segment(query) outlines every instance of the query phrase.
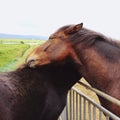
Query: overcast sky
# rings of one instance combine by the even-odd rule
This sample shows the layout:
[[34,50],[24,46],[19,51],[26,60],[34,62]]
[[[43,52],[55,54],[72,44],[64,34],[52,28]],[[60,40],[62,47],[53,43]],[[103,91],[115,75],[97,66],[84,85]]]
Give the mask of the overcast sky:
[[27,34],[48,36],[60,27],[69,24],[77,24],[82,22],[84,23],[84,27],[100,32],[108,36],[113,38],[120,39],[120,0],[0,0],[0,33],[24,34]]

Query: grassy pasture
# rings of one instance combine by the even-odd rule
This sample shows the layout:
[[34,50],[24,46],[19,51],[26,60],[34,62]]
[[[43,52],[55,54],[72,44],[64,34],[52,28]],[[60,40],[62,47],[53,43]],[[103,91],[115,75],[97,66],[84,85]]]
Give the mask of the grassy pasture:
[[0,71],[4,70],[3,71],[6,69],[10,69],[12,66],[11,65],[15,63],[17,60],[17,59],[21,57],[24,53],[30,46],[31,45],[23,44],[0,44]]
[[6,39],[2,38],[4,39],[0,38],[0,44],[7,43],[21,44],[23,43],[28,44],[32,43],[35,44],[40,44],[44,42],[44,40],[36,40],[22,39]]
[[28,40],[12,39],[0,39],[0,71],[9,71],[14,69],[21,64],[24,63],[25,59],[27,57],[27,53],[28,55],[30,50],[31,51],[34,47],[35,46],[38,44],[40,44],[44,42],[44,40]]

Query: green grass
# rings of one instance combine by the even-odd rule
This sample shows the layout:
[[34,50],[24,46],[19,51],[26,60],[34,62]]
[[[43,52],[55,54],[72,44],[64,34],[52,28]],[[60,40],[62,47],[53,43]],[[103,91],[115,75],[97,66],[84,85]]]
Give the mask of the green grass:
[[43,40],[28,40],[12,39],[0,39],[0,71],[4,72],[5,71],[10,71],[15,69],[19,66],[24,63],[27,56],[33,49],[36,45],[41,44],[45,41]]
[[15,62],[18,60],[16,59],[19,59],[30,46],[31,45],[25,44],[0,44],[0,71],[5,71],[6,69],[10,69]]
[[27,44],[31,43],[36,44],[40,44],[44,42],[46,40],[36,40],[22,39],[10,39],[0,38],[0,44],[5,43],[14,43],[19,44],[23,43]]
[[35,45],[36,46],[31,46],[30,48],[26,50],[23,56],[19,58],[17,62],[14,64],[13,69],[14,70],[20,66],[21,64],[25,63],[25,61],[30,52],[32,52],[32,50],[37,46]]

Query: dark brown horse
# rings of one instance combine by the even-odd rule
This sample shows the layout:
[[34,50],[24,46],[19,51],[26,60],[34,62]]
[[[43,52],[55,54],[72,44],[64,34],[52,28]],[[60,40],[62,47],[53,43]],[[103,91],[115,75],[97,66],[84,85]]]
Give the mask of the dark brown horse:
[[[40,66],[53,63],[57,63],[61,64],[66,63],[67,58],[68,59],[72,59],[70,60],[74,62],[72,63],[77,67],[80,74],[81,75],[94,87],[116,98],[120,100],[120,43],[116,41],[116,42],[112,41],[112,39],[108,38],[101,34],[87,29],[82,27],[83,23],[76,25],[71,25],[65,26],[59,29],[53,34],[49,37],[49,40],[42,45],[36,48],[29,56],[27,60],[31,67],[38,66]],[[111,103],[103,98],[99,96],[100,101],[103,106],[120,117],[120,107]]]
[[53,66],[45,66],[41,68],[38,67],[34,68],[30,68],[29,66],[25,65],[21,68],[17,69],[16,71],[5,73],[0,73],[0,120],[57,120],[64,107],[66,103],[66,99],[68,90],[78,81],[80,76],[79,75],[74,67],[75,66],[69,66],[69,64],[65,64],[67,65],[57,67],[57,65]]

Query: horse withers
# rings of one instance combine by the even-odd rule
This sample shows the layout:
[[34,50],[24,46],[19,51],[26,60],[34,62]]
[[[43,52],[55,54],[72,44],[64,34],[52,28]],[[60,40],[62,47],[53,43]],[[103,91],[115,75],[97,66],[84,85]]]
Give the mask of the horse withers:
[[[66,63],[67,59],[71,59],[72,63],[73,62],[74,66],[76,66],[79,73],[81,75],[94,87],[116,98],[120,100],[120,48],[120,42],[116,41],[114,41],[111,39],[101,34],[85,28],[83,28],[83,24],[81,23],[82,24],[72,25],[68,25],[63,27],[59,29],[49,37],[49,40],[42,45],[33,50],[33,51],[29,56],[27,59],[27,63],[29,63],[31,67],[38,66],[43,66],[49,64],[57,63],[58,64],[62,64]],[[120,107],[110,102],[99,96],[98,96],[102,105],[106,108],[120,117]]]

